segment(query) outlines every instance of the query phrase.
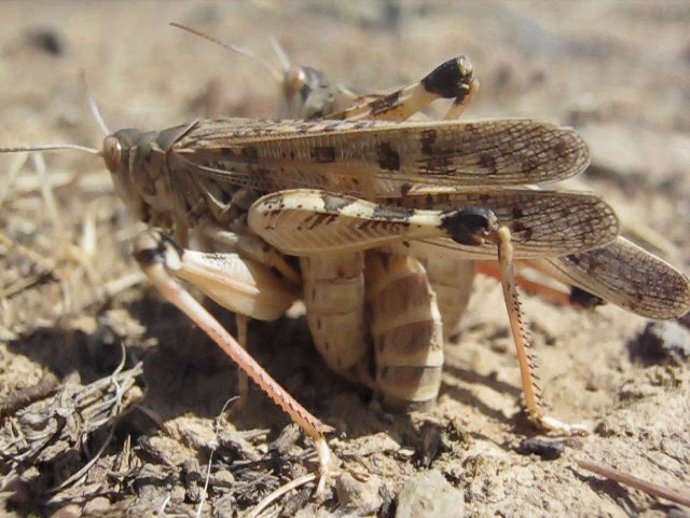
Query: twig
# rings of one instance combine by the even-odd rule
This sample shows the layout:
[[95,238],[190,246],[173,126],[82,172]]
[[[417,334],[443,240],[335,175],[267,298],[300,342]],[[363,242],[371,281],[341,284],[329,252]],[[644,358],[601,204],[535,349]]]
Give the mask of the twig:
[[28,406],[32,403],[48,396],[55,392],[58,388],[59,380],[53,373],[48,372],[42,377],[38,383],[32,385],[17,391],[11,393],[6,397],[0,401],[0,417],[14,413],[19,410]]
[[275,501],[294,489],[295,489],[318,479],[318,475],[314,473],[310,473],[308,474],[293,480],[278,488],[268,495],[249,513],[244,518],[257,518],[261,512],[269,506]]
[[628,473],[588,460],[575,459],[578,465],[582,468],[597,474],[601,476],[638,489],[652,496],[663,498],[678,504],[690,507],[690,494],[683,494],[679,491],[673,490],[636,477]]
[[[121,344],[122,357],[118,365],[109,378],[111,383],[115,388],[114,404],[108,401],[106,406],[110,410],[108,418],[118,415],[121,411],[122,407],[122,398],[125,391],[117,378],[124,368],[126,363],[127,354],[125,345]],[[58,486],[52,489],[52,492],[57,492],[71,485],[84,476],[102,455],[114,436],[115,424],[110,426],[107,437],[95,455],[79,470],[69,477]],[[107,422],[107,418],[103,423]]]
[[49,491],[53,493],[56,493],[70,486],[81,478],[84,477],[91,468],[99,459],[111,441],[114,435],[115,425],[111,426],[107,437],[97,452],[82,468],[69,477],[59,485]]
[[201,518],[203,506],[208,496],[208,489],[214,453],[215,453],[219,435],[221,430],[221,419],[230,404],[234,402],[237,398],[237,396],[233,396],[226,401],[220,411],[215,420],[215,443],[209,454],[208,466],[206,472],[205,481],[203,491],[195,516],[197,518]]

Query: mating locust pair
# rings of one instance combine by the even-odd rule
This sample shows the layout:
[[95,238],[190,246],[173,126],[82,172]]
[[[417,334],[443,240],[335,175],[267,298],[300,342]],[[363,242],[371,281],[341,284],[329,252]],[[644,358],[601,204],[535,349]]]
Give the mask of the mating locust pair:
[[[582,429],[545,415],[517,295],[514,262],[535,269],[568,285],[581,301],[606,300],[639,314],[660,320],[681,315],[690,308],[689,278],[663,260],[619,235],[619,223],[612,209],[596,195],[540,187],[582,173],[590,162],[587,146],[574,130],[530,119],[496,119],[471,122],[456,121],[478,87],[468,58],[458,57],[443,63],[418,83],[386,95],[352,98],[350,107],[338,111],[333,105],[338,93],[315,69],[286,66],[281,73],[287,120],[218,119],[198,121],[157,132],[124,129],[107,136],[100,152],[124,203],[152,229],[136,238],[134,254],[148,277],[168,299],[197,323],[316,443],[322,475],[318,490],[322,491],[331,455],[323,433],[330,431],[275,382],[245,350],[247,317],[263,320],[278,319],[301,297],[316,347],[334,372],[370,387],[391,407],[418,407],[433,403],[440,389],[444,342],[455,332],[465,309],[478,263],[500,277],[519,362],[528,416],[540,427],[568,432]],[[238,315],[239,343],[177,281],[183,279]],[[439,98],[451,101],[444,121],[406,121]],[[54,149],[50,145],[27,148],[5,148],[1,151]]]

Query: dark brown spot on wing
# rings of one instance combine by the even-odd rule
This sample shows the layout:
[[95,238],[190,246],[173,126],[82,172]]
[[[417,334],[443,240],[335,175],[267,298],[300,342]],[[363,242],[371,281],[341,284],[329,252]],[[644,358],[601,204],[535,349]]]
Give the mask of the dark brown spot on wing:
[[537,169],[538,169],[539,165],[540,165],[535,159],[530,157],[525,157],[522,163],[522,171],[524,174],[528,174]]
[[497,174],[497,164],[495,156],[489,153],[482,153],[479,158],[479,162],[481,166],[487,170],[488,174]]
[[250,146],[246,146],[248,147],[243,147],[241,150],[241,157],[246,160],[249,161],[253,161],[257,160],[258,156],[258,152],[256,147]]
[[421,146],[422,154],[430,155],[434,153],[433,146],[436,141],[437,137],[437,130],[432,129],[422,131],[420,135]]
[[379,144],[377,152],[379,165],[382,169],[400,171],[400,157],[397,151],[392,148],[388,142]]
[[449,156],[442,154],[435,154],[437,155],[432,155],[428,158],[420,160],[421,168],[425,174],[432,175],[448,175],[451,171],[452,160]]
[[312,148],[311,153],[311,157],[314,162],[319,163],[332,163],[336,161],[335,152],[335,148],[332,146],[320,146]]
[[562,156],[569,152],[568,146],[565,141],[561,140],[560,139],[554,147],[554,151],[557,157],[558,156]]
[[516,221],[512,226],[511,230],[513,234],[519,236],[520,241],[529,241],[532,237],[534,232],[532,228],[527,226],[521,221]]

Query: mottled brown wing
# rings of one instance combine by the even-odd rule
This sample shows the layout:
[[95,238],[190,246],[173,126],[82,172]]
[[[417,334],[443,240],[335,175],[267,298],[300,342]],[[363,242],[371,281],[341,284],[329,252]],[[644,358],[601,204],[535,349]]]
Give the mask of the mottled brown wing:
[[[445,210],[463,207],[481,207],[489,209],[496,214],[499,224],[510,228],[516,258],[522,259],[534,257],[561,256],[603,245],[613,240],[618,234],[618,220],[611,207],[597,196],[575,192],[518,189],[476,188],[461,192],[428,194],[423,196],[409,196],[396,202],[410,208]],[[496,257],[495,244],[488,243],[480,247],[463,245],[446,239],[428,241],[435,245],[455,249],[468,259],[492,259]]]
[[314,188],[350,194],[370,199],[399,197],[437,187],[489,186],[534,184],[555,181],[581,173],[590,162],[587,147],[574,131],[543,122],[524,119],[489,120],[474,122],[439,121],[394,123],[378,121],[261,121],[242,119],[200,121],[173,146],[169,159],[174,167],[183,167],[190,173],[211,177],[216,181],[251,187],[264,192],[297,188]]
[[564,257],[545,259],[545,263],[568,281],[577,286],[612,303],[638,314],[655,319],[666,319],[678,317],[690,311],[690,282],[687,276],[665,261],[652,254],[623,237],[618,237],[614,242],[606,246]]
[[281,251],[295,255],[309,255],[337,250],[357,251],[414,240],[421,240],[456,249],[464,256],[483,259],[496,257],[496,246],[491,242],[481,246],[464,245],[443,236],[454,237],[449,220],[454,214],[462,220],[461,211],[475,208],[492,210],[498,218],[498,225],[504,225],[511,229],[516,256],[524,258],[563,255],[605,244],[614,239],[618,232],[618,222],[611,208],[598,198],[587,194],[550,191],[492,189],[483,191],[408,197],[395,203],[374,203],[351,196],[324,191],[299,189],[280,191],[267,195],[255,202],[249,213],[249,223],[252,230]]

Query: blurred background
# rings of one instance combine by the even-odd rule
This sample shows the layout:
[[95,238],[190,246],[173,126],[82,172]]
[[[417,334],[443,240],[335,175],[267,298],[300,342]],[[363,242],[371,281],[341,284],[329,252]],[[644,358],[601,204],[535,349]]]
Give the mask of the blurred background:
[[[261,64],[167,25],[174,21],[247,48],[279,66],[269,40],[275,36],[292,63],[312,66],[355,93],[386,92],[417,81],[446,59],[463,53],[470,58],[482,87],[464,117],[534,117],[576,127],[592,149],[592,167],[583,176],[588,188],[611,201],[624,219],[645,226],[688,271],[690,207],[690,3],[686,1],[366,1],[337,2],[299,1],[197,2],[193,1],[0,1],[0,146],[34,143],[67,142],[99,147],[103,137],[88,110],[82,72],[110,130],[131,127],[158,130],[209,114],[248,117],[274,117],[279,107],[280,86]],[[124,341],[146,353],[150,345],[185,338],[195,347],[175,347],[147,362],[148,401],[185,451],[207,451],[178,430],[191,426],[181,416],[201,416],[195,425],[211,433],[214,417],[235,386],[234,370],[182,319],[144,288],[123,289],[113,298],[98,290],[137,271],[129,257],[129,243],[137,230],[113,194],[108,173],[97,158],[73,152],[44,153],[52,197],[46,197],[40,166],[23,156],[0,156],[0,230],[24,251],[0,243],[0,396],[36,384],[46,370],[61,378],[76,367],[84,377],[99,347]],[[404,451],[414,450],[429,419],[445,431],[458,426],[464,435],[442,435],[446,450],[433,466],[465,494],[468,515],[479,516],[541,512],[564,515],[581,508],[606,516],[662,516],[670,509],[639,493],[624,494],[568,468],[568,461],[550,465],[515,453],[518,406],[518,374],[497,285],[480,281],[467,315],[460,346],[450,346],[440,405],[430,414],[406,419],[387,415],[350,386],[329,378],[316,355],[306,345],[292,354],[294,324],[252,328],[258,358],[299,398],[348,438],[370,439],[378,445],[368,472],[371,489],[385,486],[394,500],[401,481],[420,467],[407,456],[376,441],[385,433]],[[648,321],[609,306],[587,313],[528,298],[525,305],[542,361],[547,397],[559,417],[596,422],[599,432],[573,447],[670,486],[689,482],[681,460],[689,458],[687,432],[689,371],[687,364],[643,363],[632,353]],[[257,393],[253,404],[238,423],[243,430],[280,429],[286,418]],[[354,499],[352,508],[385,516],[383,498],[376,506]],[[117,363],[121,349],[116,347],[99,372],[108,374]],[[127,424],[134,438],[148,437],[140,424]],[[678,342],[688,348],[687,322],[679,327]],[[252,439],[261,452],[268,442],[265,430]],[[255,504],[261,492],[236,503],[237,509]],[[47,274],[51,266],[58,266],[60,283]],[[444,109],[431,107],[430,118]],[[117,498],[136,498],[126,491]]]

